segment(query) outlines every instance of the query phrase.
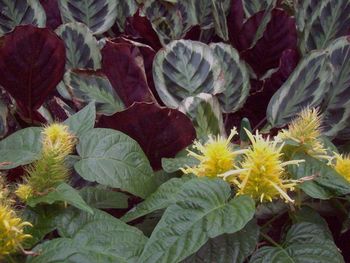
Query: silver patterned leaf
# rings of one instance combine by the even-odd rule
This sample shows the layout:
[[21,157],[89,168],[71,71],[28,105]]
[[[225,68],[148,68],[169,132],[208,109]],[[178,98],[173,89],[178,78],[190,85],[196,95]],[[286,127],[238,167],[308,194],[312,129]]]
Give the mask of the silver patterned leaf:
[[157,91],[164,104],[171,108],[177,108],[182,100],[188,97],[197,95],[200,93],[208,93],[214,95],[222,91],[223,80],[218,60],[209,46],[199,42],[187,40],[174,41],[156,54],[153,66],[153,75]]

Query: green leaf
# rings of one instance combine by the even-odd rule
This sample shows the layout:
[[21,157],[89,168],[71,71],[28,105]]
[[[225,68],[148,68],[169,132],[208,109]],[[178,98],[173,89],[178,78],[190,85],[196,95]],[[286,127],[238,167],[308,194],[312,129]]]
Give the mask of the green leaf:
[[310,22],[306,23],[301,44],[301,48],[304,53],[308,52],[315,49],[322,49],[327,47],[333,40],[337,38],[348,34],[350,19],[350,2],[347,0],[325,0],[320,2],[312,16],[307,18]]
[[259,235],[259,228],[255,221],[251,221],[241,230],[233,234],[224,234],[219,236],[215,238],[209,239],[207,243],[197,252],[193,255],[186,259],[183,263],[210,263],[214,262],[219,263],[243,263],[246,258],[254,251],[258,241]]
[[192,180],[184,186],[178,196],[179,200],[174,204],[169,206],[147,242],[138,262],[140,263],[155,262],[167,262],[165,263],[179,262],[195,252],[208,241],[209,238],[214,238],[225,233],[234,233],[242,229],[254,215],[255,207],[253,200],[247,196],[240,196],[230,200],[231,189],[227,183],[222,180],[212,180],[203,178],[201,179]]
[[293,225],[287,234],[282,246],[276,247],[265,246],[259,249],[251,258],[250,263],[275,263],[279,262],[288,263],[326,263],[333,262],[342,263],[344,260],[338,250],[332,239],[329,238],[329,233],[322,226],[312,223],[305,222]]
[[314,198],[324,199],[328,199],[334,196],[344,195],[350,193],[350,183],[343,177],[335,171],[332,167],[321,161],[309,156],[305,154],[295,154],[292,159],[299,160],[305,160],[305,162],[301,163],[297,166],[298,165],[292,165],[288,166],[288,170],[291,175],[294,179],[299,179],[308,176],[317,176],[314,180],[304,182],[299,186],[305,193]]
[[118,0],[117,3],[117,13],[116,22],[120,31],[120,32],[124,32],[126,20],[128,17],[132,17],[136,12],[138,7],[135,1],[133,0]]
[[75,170],[86,180],[99,183],[114,188],[120,188],[133,194],[144,198],[156,190],[155,178],[153,171],[146,156],[136,141],[121,132],[110,129],[100,129],[93,129],[85,133],[80,139],[77,150],[82,159],[75,164]]
[[101,187],[86,187],[80,190],[80,194],[81,196],[90,207],[101,209],[113,208],[116,209],[124,209],[128,208],[128,198],[129,198],[126,194],[119,192],[112,191],[112,190]]
[[190,97],[183,100],[179,106],[178,109],[187,115],[192,121],[196,130],[197,138],[207,138],[208,134],[216,135],[220,135],[225,134],[225,130],[220,105],[216,97],[210,94],[205,93],[201,93],[196,96]]
[[[119,262],[128,263],[136,262],[147,239],[140,230],[127,225],[121,221],[99,210],[94,210],[94,215],[74,212],[69,214],[74,216],[73,220],[68,222],[68,228],[72,221],[76,223],[77,228],[70,236],[62,238],[57,238],[39,245],[32,250],[41,252],[39,256],[29,258],[26,262],[33,263],[42,263],[65,262],[76,263],[80,262],[89,263],[101,262],[112,263]],[[81,219],[80,221],[74,219]]]
[[231,113],[235,112],[241,108],[245,102],[249,94],[250,86],[249,73],[245,63],[242,61],[240,59],[238,51],[231,46],[226,44],[220,43],[216,43],[210,45],[221,66],[224,75],[223,92],[217,95],[220,103],[222,107],[223,112],[227,113]]
[[293,223],[309,222],[310,223],[317,224],[323,227],[325,230],[329,235],[329,239],[332,239],[332,235],[328,228],[328,225],[326,220],[322,217],[314,210],[310,207],[306,206],[304,206],[299,210],[298,210],[294,213],[291,214],[291,218],[293,219]]
[[73,21],[84,23],[95,34],[101,34],[105,32],[112,27],[114,23],[117,16],[117,7],[118,3],[114,0],[86,0],[82,1],[70,0],[62,0],[58,2],[60,11],[63,23],[75,22]]
[[113,88],[108,79],[104,74],[92,71],[78,70],[70,70],[65,73],[64,78],[64,82],[69,90],[71,95],[74,102],[78,101],[81,103],[87,103],[93,101],[95,102],[96,109],[97,113],[100,113],[106,115],[112,115],[117,112],[121,111],[125,108],[123,103]]
[[323,120],[323,129],[325,135],[331,138],[338,138],[342,140],[350,140],[350,65],[350,36],[340,38],[333,42],[331,44],[327,50],[329,53],[330,62],[332,66],[332,70],[333,76],[330,89],[326,99],[326,105]]
[[88,206],[79,194],[79,192],[75,189],[69,185],[65,183],[62,183],[54,190],[43,196],[30,198],[27,202],[28,206],[34,207],[42,203],[52,204],[56,202],[66,202],[71,205],[77,208],[90,213],[93,213],[92,209]]
[[245,15],[247,19],[251,16],[255,14],[260,11],[265,10],[271,2],[273,0],[245,0],[243,1],[242,1],[245,14]]
[[93,35],[89,28],[84,24],[76,22],[72,22],[70,23],[64,24],[59,27],[55,30],[55,33],[62,38],[65,44],[66,50],[66,69],[82,68],[97,69],[101,68],[101,53],[98,44],[97,39]]
[[124,222],[129,222],[135,219],[158,210],[167,208],[170,205],[176,202],[177,200],[178,193],[181,191],[182,187],[190,178],[186,177],[180,178],[174,178],[164,183],[152,194],[144,201],[136,206],[121,218]]
[[328,90],[331,74],[327,60],[327,55],[326,51],[320,51],[311,53],[301,61],[287,80],[273,96],[270,101],[267,110],[267,118],[270,124],[275,127],[281,127],[290,122],[302,108],[307,106],[314,107],[319,106]]
[[162,167],[166,172],[171,173],[178,171],[182,168],[186,168],[188,166],[190,167],[198,165],[199,161],[198,160],[191,156],[185,155],[187,156],[180,156],[173,158],[162,158]]
[[312,17],[314,13],[319,11],[322,1],[316,0],[301,0],[295,2],[295,15],[297,28],[300,33],[304,31],[306,24],[310,24],[311,20],[310,18]]
[[225,41],[228,41],[229,39],[228,33],[228,29],[226,17],[226,12],[224,4],[224,2],[220,0],[211,0],[212,5],[212,9],[214,24],[215,31],[218,36]]
[[18,131],[12,134],[6,138],[0,141],[0,163],[9,162],[9,164],[1,166],[1,169],[11,169],[19,166],[28,164],[40,158],[42,145],[41,140],[41,133],[42,129],[35,127],[30,127]]
[[219,61],[214,55],[210,47],[200,42],[185,40],[179,40],[172,42],[163,49],[158,52],[153,63],[153,75],[157,91],[164,104],[171,108],[177,108],[182,100],[188,97],[197,95],[201,93],[217,94],[222,91],[222,86],[223,82],[220,73]]
[[21,25],[31,24],[40,27],[45,27],[46,23],[46,14],[43,8],[38,0],[0,0],[1,19],[0,22],[0,36],[1,36],[13,30],[16,26]]
[[7,135],[9,128],[8,123],[9,125],[9,120],[10,112],[8,107],[4,100],[3,101],[0,95],[0,139],[1,139]]
[[64,124],[68,126],[71,132],[73,132],[76,136],[80,137],[81,136],[92,129],[94,129],[93,128],[95,124],[96,112],[94,104],[94,102],[91,102],[85,107],[81,110],[64,121]]

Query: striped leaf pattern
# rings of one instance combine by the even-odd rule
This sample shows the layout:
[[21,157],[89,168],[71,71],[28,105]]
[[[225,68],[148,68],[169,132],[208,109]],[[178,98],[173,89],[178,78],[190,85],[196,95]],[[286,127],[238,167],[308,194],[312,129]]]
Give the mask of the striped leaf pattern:
[[177,108],[182,100],[188,97],[196,95],[200,93],[205,93],[216,94],[222,91],[223,80],[220,75],[221,71],[219,67],[219,61],[213,53],[209,46],[199,42],[187,40],[174,41],[158,52],[155,58],[153,66],[153,75],[157,91],[161,99],[166,106],[173,108]]
[[224,75],[223,92],[217,95],[222,108],[223,112],[227,113],[231,113],[236,111],[241,108],[246,100],[250,90],[249,73],[245,63],[242,61],[240,59],[238,51],[234,49],[231,45],[220,43],[216,43],[210,45],[221,66]]
[[336,137],[343,140],[350,139],[350,36],[340,38],[331,43],[330,47],[328,48],[330,61],[333,71],[333,76],[330,91],[327,97],[327,107],[324,114],[324,129],[326,135],[333,138]]
[[89,27],[94,34],[100,34],[106,31],[111,28],[115,21],[117,16],[117,0],[59,0],[59,7],[61,14],[63,23],[74,22],[74,21],[83,23]]
[[56,34],[64,40],[66,49],[66,69],[76,68],[97,69],[101,68],[101,53],[96,38],[92,34],[88,27],[81,23],[75,22],[71,22],[73,23],[68,23],[61,26],[56,30]]
[[324,51],[319,51],[317,52],[313,52],[303,59],[287,80],[278,91],[274,94],[269,103],[267,110],[267,121],[274,127],[281,127],[288,123],[303,107],[309,106],[314,107],[319,106],[323,99],[325,94],[328,90],[331,74],[327,60],[327,53]]
[[46,16],[45,12],[43,8],[38,0],[0,0],[0,36],[1,36],[13,30],[16,26],[20,25],[31,24],[40,27],[44,27],[46,23]]

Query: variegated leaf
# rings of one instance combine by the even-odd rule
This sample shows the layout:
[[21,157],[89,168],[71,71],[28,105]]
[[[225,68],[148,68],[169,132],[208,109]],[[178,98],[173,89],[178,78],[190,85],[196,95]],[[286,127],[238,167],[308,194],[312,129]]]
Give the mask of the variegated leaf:
[[222,94],[218,94],[218,98],[222,108],[223,112],[227,113],[231,113],[236,111],[241,108],[246,100],[250,90],[249,73],[245,63],[242,61],[240,59],[238,51],[234,49],[231,45],[220,43],[215,44],[210,45],[222,68],[224,77],[223,90]]
[[310,19],[310,22],[305,25],[305,29],[303,38],[301,46],[302,51],[306,53],[314,49],[320,49],[325,48],[329,45],[331,41],[341,36],[347,35],[349,33],[350,13],[350,0],[325,0],[320,2],[322,3],[317,10],[313,13],[312,17],[306,19]]
[[138,8],[136,3],[135,0],[118,0],[117,3],[117,15],[116,22],[121,33],[122,31],[123,33],[125,26],[126,18],[134,15]]
[[31,24],[40,27],[45,27],[46,21],[46,14],[43,8],[38,0],[0,0],[0,36],[4,35],[4,34],[13,30],[16,26],[20,25]]
[[117,11],[117,6],[119,1],[113,0],[59,0],[59,6],[63,22],[65,23],[77,21],[83,23],[89,27],[94,34],[99,34],[103,33],[113,26],[115,21],[118,14]]
[[269,103],[267,110],[267,119],[270,124],[275,127],[281,127],[288,123],[302,108],[307,106],[314,107],[319,106],[328,90],[331,74],[327,60],[327,54],[324,50],[317,52],[312,52],[300,62],[296,68],[287,80],[278,91],[274,94]]
[[8,132],[9,129],[8,124],[9,109],[4,100],[1,99],[1,95],[0,97],[0,139],[4,137]]
[[224,2],[221,0],[211,0],[212,4],[212,8],[214,24],[215,31],[217,35],[221,38],[226,41],[228,40],[228,30],[226,16],[226,11],[224,7]]
[[350,36],[340,38],[332,42],[328,49],[330,61],[333,71],[333,77],[329,94],[326,98],[326,109],[324,115],[324,127],[325,135],[333,138],[336,137],[343,140],[350,139]]
[[122,102],[111,85],[107,77],[103,74],[99,72],[92,71],[86,70],[70,70],[66,72],[64,77],[64,81],[69,90],[69,93],[73,95],[73,102],[79,102],[85,104],[89,103],[91,101],[95,101],[96,111],[105,115],[111,115],[115,113],[124,109],[124,106]]
[[199,42],[187,40],[174,41],[158,52],[155,58],[153,66],[153,74],[156,88],[159,95],[165,105],[171,108],[177,108],[181,101],[187,97],[194,96],[200,93],[205,93],[216,94],[222,91],[223,80],[221,75],[221,71],[218,60],[213,53],[209,46]]
[[268,6],[273,0],[242,0],[243,4],[244,12],[246,16],[246,18],[248,18],[253,15],[260,11],[261,11],[267,8]]
[[210,94],[202,93],[196,96],[190,97],[183,100],[178,109],[189,116],[193,123],[195,127],[197,135],[197,138],[206,138],[209,134],[220,135],[225,135],[225,130],[223,122],[222,114],[219,103],[216,97]]
[[97,69],[101,68],[101,53],[96,38],[92,34],[92,33],[87,26],[81,23],[75,22],[71,22],[63,25],[56,29],[56,34],[60,36],[64,40],[66,49],[66,69],[76,68]]
[[297,0],[295,6],[295,14],[297,27],[299,32],[303,32],[306,24],[310,23],[310,19],[314,13],[318,11],[322,3],[322,1],[316,0]]

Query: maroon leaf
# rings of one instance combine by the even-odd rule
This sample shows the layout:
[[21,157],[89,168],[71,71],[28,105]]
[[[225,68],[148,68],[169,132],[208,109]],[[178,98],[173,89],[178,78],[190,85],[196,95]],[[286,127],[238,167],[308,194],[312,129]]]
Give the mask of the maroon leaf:
[[183,38],[184,39],[189,40],[198,41],[200,40],[201,28],[199,25],[194,25],[196,26],[192,26],[190,30],[187,32]]
[[242,0],[232,0],[231,3],[231,7],[230,12],[227,18],[228,32],[230,41],[233,46],[238,47],[238,39],[240,31],[243,25],[244,17],[244,13]]
[[149,159],[153,169],[157,170],[161,169],[161,158],[169,158],[174,157],[181,150],[192,143],[196,136],[195,130],[192,123],[189,118],[178,110],[161,107],[151,103],[136,103],[126,110],[115,114],[111,116],[102,116],[99,123],[99,127],[112,128],[124,132],[138,142]]
[[[271,15],[271,19],[266,28],[262,38],[258,40],[255,46],[246,50],[242,53],[242,57],[247,61],[254,70],[256,74],[260,77],[266,73],[270,69],[278,67],[281,56],[284,50],[289,49],[297,49],[297,32],[294,18],[290,17],[285,11],[278,9],[273,9]],[[258,13],[245,23],[252,25],[243,27],[241,33],[245,32],[246,28],[250,28],[250,30],[245,37],[241,37],[240,46],[244,49],[250,46],[252,39],[252,29],[256,23],[261,21],[264,11]]]
[[155,102],[155,99],[151,91],[148,86],[145,71],[144,61],[139,48],[129,43],[114,43],[108,40],[102,50],[102,69],[103,71],[110,81],[117,93],[124,103],[126,107],[130,106],[135,102]]
[[243,51],[249,49],[253,42],[255,36],[263,18],[264,14],[265,11],[260,11],[249,18],[243,25],[239,33],[237,47],[239,51]]
[[46,26],[51,29],[54,30],[59,26],[63,23],[62,22],[57,0],[40,0],[40,2],[44,9],[46,14]]
[[0,39],[0,70],[1,74],[0,83],[9,94],[15,99],[17,104],[23,115],[33,120],[35,112],[42,104],[48,96],[62,79],[64,73],[65,59],[65,47],[63,41],[56,36],[53,32],[46,28],[37,28],[31,25],[17,27],[15,30]]

